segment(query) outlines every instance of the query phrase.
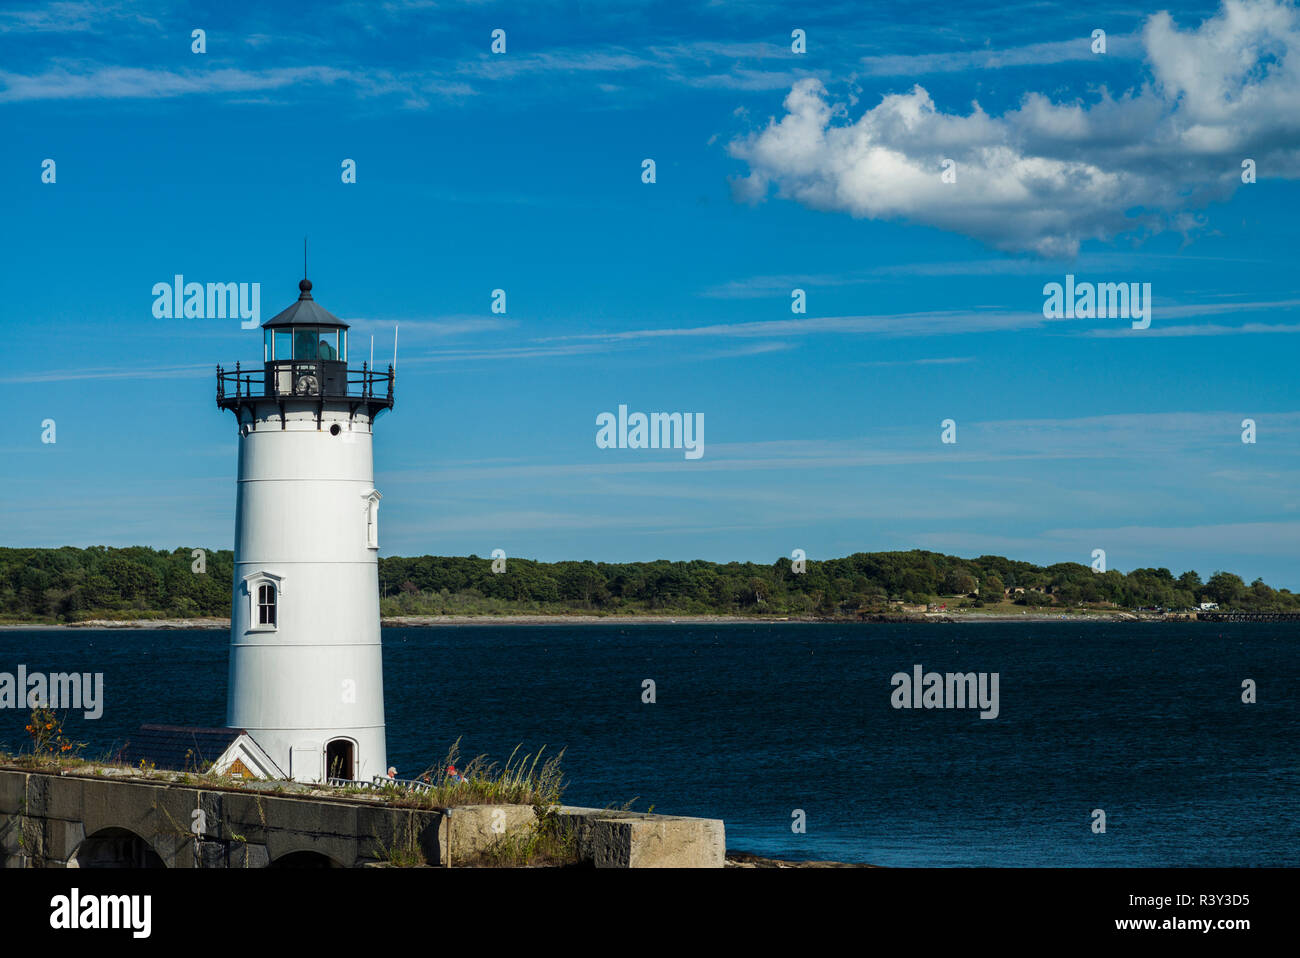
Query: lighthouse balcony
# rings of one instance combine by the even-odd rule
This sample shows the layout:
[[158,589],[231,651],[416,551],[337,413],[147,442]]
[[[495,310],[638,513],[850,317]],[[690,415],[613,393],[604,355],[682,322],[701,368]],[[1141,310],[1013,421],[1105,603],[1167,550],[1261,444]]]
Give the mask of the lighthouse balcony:
[[393,406],[394,371],[391,364],[385,373],[372,370],[364,362],[360,369],[349,369],[344,361],[322,360],[274,360],[244,370],[238,362],[232,371],[217,366],[217,404],[221,408],[235,411],[269,401],[282,404],[288,402],[346,402],[355,409],[364,406],[373,414]]

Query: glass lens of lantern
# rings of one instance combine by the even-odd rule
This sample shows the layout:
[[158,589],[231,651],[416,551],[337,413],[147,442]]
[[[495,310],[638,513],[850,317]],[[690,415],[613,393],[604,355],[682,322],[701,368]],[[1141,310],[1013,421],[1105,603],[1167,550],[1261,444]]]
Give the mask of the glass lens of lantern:
[[292,341],[292,332],[287,329],[276,329],[275,333],[274,356],[275,360],[287,360],[293,358]]
[[302,361],[313,361],[317,359],[318,345],[316,337],[317,329],[311,328],[295,327],[293,331],[294,339],[294,359]]

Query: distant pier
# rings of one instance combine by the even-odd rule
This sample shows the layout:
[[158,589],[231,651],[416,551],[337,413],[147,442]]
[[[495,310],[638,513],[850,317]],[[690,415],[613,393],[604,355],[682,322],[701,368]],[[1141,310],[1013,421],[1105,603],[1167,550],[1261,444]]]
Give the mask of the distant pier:
[[1196,615],[1197,621],[1208,622],[1285,622],[1300,621],[1300,612],[1279,612],[1265,613],[1200,611]]

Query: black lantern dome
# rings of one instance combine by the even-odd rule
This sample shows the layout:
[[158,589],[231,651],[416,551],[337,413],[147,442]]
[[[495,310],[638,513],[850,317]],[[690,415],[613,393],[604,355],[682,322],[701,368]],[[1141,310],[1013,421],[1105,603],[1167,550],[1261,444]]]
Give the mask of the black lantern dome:
[[346,362],[348,325],[316,303],[311,293],[312,282],[305,278],[299,283],[300,295],[297,301],[262,325],[265,339],[265,362],[270,363],[292,360],[302,362]]

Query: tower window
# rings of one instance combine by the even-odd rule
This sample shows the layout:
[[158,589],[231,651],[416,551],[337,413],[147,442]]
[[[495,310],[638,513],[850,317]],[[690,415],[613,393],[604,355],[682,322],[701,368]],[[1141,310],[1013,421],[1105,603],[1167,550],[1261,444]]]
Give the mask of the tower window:
[[275,626],[277,607],[275,586],[268,584],[262,584],[258,590],[258,624],[263,625]]
[[279,623],[279,602],[284,590],[283,578],[276,572],[259,571],[243,577],[244,592],[248,595],[248,631],[277,631]]
[[371,549],[378,549],[378,511],[379,501],[382,497],[375,489],[365,496],[366,530],[366,546]]

